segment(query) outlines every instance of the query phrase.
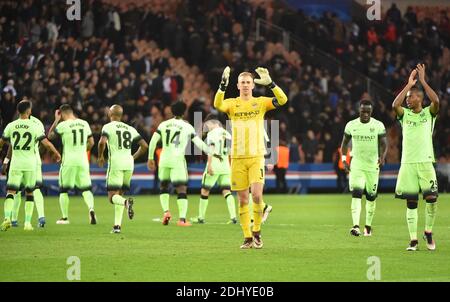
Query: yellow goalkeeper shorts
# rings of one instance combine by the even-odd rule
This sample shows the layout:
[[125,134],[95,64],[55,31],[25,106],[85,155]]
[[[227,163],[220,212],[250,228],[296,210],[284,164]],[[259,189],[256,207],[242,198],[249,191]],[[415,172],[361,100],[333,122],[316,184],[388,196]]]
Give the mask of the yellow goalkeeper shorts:
[[260,183],[264,184],[265,174],[265,160],[263,156],[259,157],[245,158],[237,158],[231,159],[231,189],[234,191],[239,191],[244,190],[249,188],[251,184],[256,183]]

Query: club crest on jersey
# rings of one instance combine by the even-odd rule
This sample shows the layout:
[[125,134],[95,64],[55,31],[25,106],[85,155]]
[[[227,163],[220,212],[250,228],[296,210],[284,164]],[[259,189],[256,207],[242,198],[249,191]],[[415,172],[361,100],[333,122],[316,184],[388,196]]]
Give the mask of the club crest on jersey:
[[370,128],[370,132],[374,132],[375,130],[375,128]]
[[252,106],[254,108],[255,108],[259,105],[257,103],[253,103]]

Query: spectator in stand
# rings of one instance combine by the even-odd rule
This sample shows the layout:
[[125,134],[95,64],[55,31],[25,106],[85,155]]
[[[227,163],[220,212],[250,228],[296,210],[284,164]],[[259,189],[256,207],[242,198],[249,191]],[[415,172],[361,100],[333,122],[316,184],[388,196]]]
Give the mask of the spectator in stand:
[[378,35],[376,31],[374,26],[371,26],[367,32],[367,43],[370,48],[371,48],[379,44],[379,40]]
[[305,155],[305,163],[314,163],[316,160],[316,158],[318,150],[318,142],[313,131],[311,129],[307,131],[306,139],[305,137],[303,144],[302,142],[302,149]]
[[289,166],[289,148],[287,145],[285,140],[280,139],[278,148],[276,148],[278,157],[277,163],[274,167],[274,171],[276,176],[276,193],[286,193],[288,189],[286,179],[286,173]]

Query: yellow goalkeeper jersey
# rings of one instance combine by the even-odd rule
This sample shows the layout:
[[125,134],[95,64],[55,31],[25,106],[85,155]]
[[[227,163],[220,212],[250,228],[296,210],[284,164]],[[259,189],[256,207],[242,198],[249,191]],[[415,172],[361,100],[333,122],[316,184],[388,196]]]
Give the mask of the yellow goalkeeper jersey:
[[265,139],[264,116],[266,112],[276,108],[271,97],[254,97],[250,100],[246,101],[239,98],[241,97],[224,99],[224,93],[219,90],[216,94],[214,105],[220,111],[226,113],[231,121],[232,133],[232,139],[231,158],[248,158],[264,156],[266,151],[265,146]]

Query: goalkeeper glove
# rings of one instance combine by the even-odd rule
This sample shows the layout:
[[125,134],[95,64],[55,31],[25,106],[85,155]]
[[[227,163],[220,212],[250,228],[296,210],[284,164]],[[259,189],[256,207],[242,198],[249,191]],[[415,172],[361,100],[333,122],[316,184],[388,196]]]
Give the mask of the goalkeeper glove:
[[221,82],[219,88],[221,91],[225,91],[228,85],[229,81],[230,72],[230,68],[228,65],[224,70],[222,75]]
[[270,88],[274,88],[275,86],[269,74],[269,71],[265,68],[259,67],[255,70],[258,75],[259,75],[260,79],[256,79],[253,81],[257,84],[266,86],[270,86]]

